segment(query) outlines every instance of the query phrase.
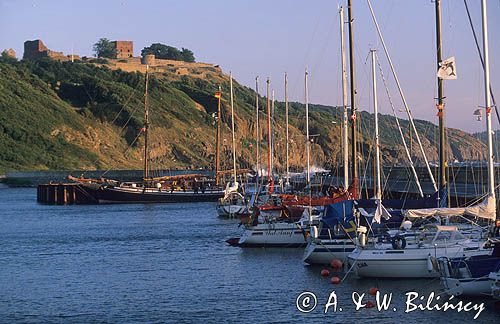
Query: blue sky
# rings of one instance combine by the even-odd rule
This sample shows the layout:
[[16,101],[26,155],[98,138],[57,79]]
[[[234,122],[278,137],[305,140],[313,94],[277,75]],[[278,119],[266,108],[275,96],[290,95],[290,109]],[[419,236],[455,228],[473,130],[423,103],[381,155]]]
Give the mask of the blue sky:
[[[344,1],[312,0],[308,1],[284,0],[194,0],[138,1],[124,0],[48,1],[0,0],[0,50],[11,47],[22,57],[24,40],[41,39],[50,49],[87,56],[92,56],[92,46],[100,37],[134,41],[135,55],[139,55],[142,48],[156,42],[192,49],[197,60],[221,65],[225,72],[231,71],[239,82],[252,87],[257,74],[263,80],[269,75],[278,100],[283,98],[283,73],[288,71],[291,100],[304,101],[303,76],[305,66],[310,70],[310,102],[332,105],[341,104],[338,5],[345,5]],[[436,121],[436,112],[434,100],[436,96],[435,57],[434,3],[429,0],[372,0],[373,6],[414,117]],[[462,0],[442,0],[443,19],[444,57],[456,56],[459,80],[447,81],[445,85],[447,125],[469,131],[484,131],[484,123],[476,122],[472,114],[477,107],[484,105],[483,76]],[[384,56],[365,0],[354,0],[355,31],[358,101],[361,109],[372,111],[369,77],[370,66],[367,57],[371,47],[378,49],[391,94],[399,110],[402,106]],[[500,19],[500,0],[488,0],[489,17],[491,82],[500,101]],[[481,32],[480,0],[468,0],[477,32]],[[384,89],[379,79],[379,110],[383,113],[390,113]]]

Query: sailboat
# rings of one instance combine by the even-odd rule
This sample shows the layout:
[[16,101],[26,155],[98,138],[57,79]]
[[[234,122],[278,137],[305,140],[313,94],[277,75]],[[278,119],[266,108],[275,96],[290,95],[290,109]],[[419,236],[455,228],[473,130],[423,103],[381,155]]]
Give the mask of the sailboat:
[[249,198],[245,196],[244,189],[241,184],[237,181],[236,154],[235,129],[234,116],[233,80],[231,71],[230,72],[230,93],[231,115],[232,147],[233,170],[232,168],[233,182],[231,183],[227,183],[224,193],[224,197],[220,199],[216,207],[217,212],[219,216],[235,218],[250,214]]
[[[382,200],[381,187],[380,162],[377,95],[375,67],[375,51],[371,50],[372,62],[372,75],[375,127],[376,190],[374,199],[359,199],[345,201],[327,206],[319,228],[311,231],[308,244],[304,252],[303,261],[309,264],[330,264],[331,260],[336,259],[346,260],[348,256],[361,243],[357,236],[357,231],[365,240],[368,227],[374,236],[382,233],[386,228],[398,228],[402,221],[401,211],[408,208],[416,208],[435,207],[444,202],[444,199],[439,200],[439,194],[437,193],[428,198],[412,200]],[[344,23],[343,8],[339,8],[342,56],[342,75],[344,115],[346,115],[346,87],[347,79],[345,70],[344,37],[343,27]],[[391,245],[392,239],[388,233],[385,237],[380,237],[379,242]],[[347,165],[347,154],[344,154],[344,164]],[[411,236],[411,231],[400,235]],[[352,9],[349,4],[349,17]],[[344,174],[345,179],[347,183],[347,174]],[[355,87],[351,80],[351,88]],[[346,128],[344,128],[344,139],[346,132]],[[350,17],[348,22],[353,23]],[[348,124],[344,121],[344,127]],[[391,209],[389,212],[386,207]],[[381,220],[382,215],[385,219]]]
[[[249,224],[245,224],[245,231],[240,239],[235,238],[228,240],[229,244],[243,247],[299,247],[307,245],[306,238],[312,225],[319,225],[320,214],[317,207],[322,206],[321,203],[313,204],[323,200],[319,198],[314,198],[310,197],[306,198],[285,194],[281,195],[270,195],[271,199],[280,199],[273,203],[269,203],[257,207],[261,215],[253,218]],[[306,135],[305,138],[306,147],[307,163],[306,184],[310,184],[311,175],[310,170],[310,142],[308,122],[309,107],[308,104],[308,72],[306,68],[304,80],[305,90]],[[268,175],[270,174],[268,181],[271,188],[269,192],[273,192],[272,161],[271,154],[268,152]],[[331,202],[344,200],[349,198],[349,191],[330,197],[325,197]],[[269,108],[268,111],[268,134],[271,135],[269,117]],[[271,145],[270,139],[268,144]]]
[[224,191],[222,187],[217,186],[215,180],[203,174],[184,174],[171,176],[155,177],[150,177],[149,162],[149,154],[148,139],[150,122],[149,117],[148,96],[149,68],[147,65],[145,76],[144,113],[144,122],[141,132],[144,137],[143,172],[143,177],[142,181],[136,182],[122,182],[110,179],[87,179],[82,176],[78,177],[68,176],[69,180],[79,183],[82,190],[97,203],[165,203],[196,202],[215,201],[224,195]]
[[[485,245],[484,238],[467,237],[455,226],[445,226],[433,225],[433,227],[425,227],[419,230],[414,240],[408,241],[401,237],[399,243],[389,247],[374,244],[366,247],[358,246],[348,257],[350,263],[358,276],[363,277],[419,278],[438,277],[439,273],[436,264],[436,260],[443,257],[458,258],[465,258],[473,256],[487,256],[491,254],[491,249]],[[456,208],[449,208],[445,207],[414,210],[407,210],[404,215],[409,219],[426,219],[432,217],[438,217],[446,219],[453,217],[471,216],[479,219],[496,220],[496,202],[494,188],[492,139],[491,124],[491,112],[489,98],[489,90],[486,91],[486,119],[488,138],[488,193],[482,202],[468,207]],[[439,33],[440,27],[439,1],[436,1],[438,39],[438,50],[441,48]],[[442,101],[442,81],[440,79],[438,108],[440,112],[439,116],[441,121],[443,105]],[[372,9],[370,1],[367,1],[384,49],[385,45]],[[485,88],[488,89],[489,81],[488,66],[485,64]],[[485,45],[485,62],[487,62],[487,45]],[[485,18],[484,5],[483,0],[483,18]],[[487,33],[484,38],[487,42]],[[443,140],[440,145],[445,145]]]
[[[492,236],[497,236],[489,239],[486,244],[491,245],[493,248],[491,255],[475,255],[465,258],[455,258],[445,257],[438,259],[438,265],[441,276],[441,280],[446,292],[451,295],[463,295],[467,296],[476,295],[488,295],[493,294],[492,289],[492,283],[489,277],[494,277],[500,270],[500,238],[498,238],[498,230],[500,224],[496,224],[496,231],[492,232]],[[487,118],[490,118],[490,109],[489,70],[488,39],[487,26],[486,1],[482,1],[483,43],[484,62],[485,103]],[[436,1],[436,6],[439,6],[440,1]]]

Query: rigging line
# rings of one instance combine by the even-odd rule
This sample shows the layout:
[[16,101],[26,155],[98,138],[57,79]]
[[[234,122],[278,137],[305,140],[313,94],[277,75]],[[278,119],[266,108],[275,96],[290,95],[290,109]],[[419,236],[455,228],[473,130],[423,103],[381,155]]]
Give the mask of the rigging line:
[[[122,128],[120,130],[119,134],[121,134],[124,130],[130,121],[137,110],[139,106],[137,106],[133,111],[129,118]],[[139,132],[135,139],[133,141],[127,148],[124,152],[123,154],[127,154],[125,153],[130,149],[140,136],[142,133],[143,132]],[[110,168],[109,168],[100,176],[102,177],[106,174],[112,169]]]
[[435,191],[438,191],[435,179],[426,156],[425,151],[418,132],[416,128],[412,114],[408,104],[398,77],[388,50],[383,37],[382,33],[378,24],[377,19],[373,10],[372,5],[370,0],[367,0],[368,7],[369,7],[372,19],[375,26],[384,50],[385,55],[389,64],[390,68],[397,85],[397,87],[406,111],[410,122],[415,132],[415,134],[418,144],[423,156],[428,173]]
[[[318,19],[322,16],[318,16],[315,20],[316,22],[312,35],[309,39],[309,42],[303,59],[303,63],[302,66],[308,66],[307,62],[309,61],[309,57],[311,50],[313,47],[312,45],[314,40],[320,23],[320,19]],[[303,79],[297,74],[293,83],[292,89],[291,93],[297,93],[297,87],[299,87]],[[295,101],[299,102],[300,99],[296,99]],[[320,14],[323,16],[323,13]]]
[[111,123],[113,124],[117,119],[119,116],[123,111],[128,104],[137,89],[137,85],[130,94],[129,96],[118,113],[116,115],[112,121]]
[[[139,133],[134,139],[132,142],[127,148],[124,152],[123,154],[126,154],[128,151],[138,139],[141,136],[142,132],[139,132]],[[103,176],[111,170],[111,168],[109,168],[101,175]]]
[[[484,71],[484,67],[485,69],[484,63],[483,56],[480,48],[475,29],[473,25],[472,19],[470,13],[467,2],[467,0],[464,0],[464,3],[471,28],[475,43],[481,63]],[[500,123],[500,115],[498,111],[495,98],[493,92],[492,87],[490,82],[489,86],[489,89],[495,111],[497,118],[497,119]]]
[[[326,41],[324,41],[322,45],[323,45],[320,51],[319,56],[316,61],[312,67],[311,71],[312,75],[317,75],[318,68],[323,61],[326,52],[326,48],[329,46],[331,38],[333,38],[331,36],[333,33],[333,27],[337,22],[333,20],[332,21],[330,27],[329,29],[328,27]],[[317,78],[312,80],[311,81],[311,87],[313,87],[318,83],[314,80],[319,81]],[[339,83],[339,79],[337,77],[337,83]]]
[[411,169],[417,185],[420,194],[423,198],[423,193],[417,173],[414,166],[413,161],[409,152],[407,144],[397,115],[395,110],[393,101],[388,89],[387,82],[383,72],[382,67],[377,54],[376,56],[377,64],[379,68],[380,73],[389,102],[399,131],[406,154],[410,164]]
[[[123,110],[128,104],[138,87],[139,86],[139,82],[133,90],[128,98],[120,110],[112,121],[111,124],[115,124],[114,123]],[[97,163],[100,159],[98,158],[94,160],[92,164],[93,164]],[[85,86],[84,87],[86,92],[89,97],[92,101],[93,102],[92,98],[90,98],[90,96]],[[82,176],[90,170],[86,169],[83,173]],[[128,119],[127,124],[130,120],[130,117],[129,120]],[[121,133],[123,129],[121,129],[120,132]]]

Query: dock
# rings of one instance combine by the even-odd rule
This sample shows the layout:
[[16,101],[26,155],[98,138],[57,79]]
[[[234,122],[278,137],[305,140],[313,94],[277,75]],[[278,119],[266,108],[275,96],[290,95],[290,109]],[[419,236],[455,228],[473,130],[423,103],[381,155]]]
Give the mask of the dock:
[[80,184],[74,183],[50,183],[46,184],[42,184],[38,185],[37,190],[37,202],[42,204],[57,205],[84,204],[95,204],[96,202],[95,198],[88,194]]

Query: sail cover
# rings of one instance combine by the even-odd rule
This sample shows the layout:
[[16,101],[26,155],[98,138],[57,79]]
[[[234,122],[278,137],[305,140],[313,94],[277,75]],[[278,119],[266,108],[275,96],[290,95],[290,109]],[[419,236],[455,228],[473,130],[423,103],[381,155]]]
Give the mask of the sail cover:
[[494,220],[496,219],[496,200],[494,196],[489,195],[481,202],[477,204],[468,207],[446,208],[437,208],[419,209],[415,209],[407,210],[405,214],[408,218],[423,218],[435,216],[446,217],[461,216],[463,215],[476,217],[485,219]]

